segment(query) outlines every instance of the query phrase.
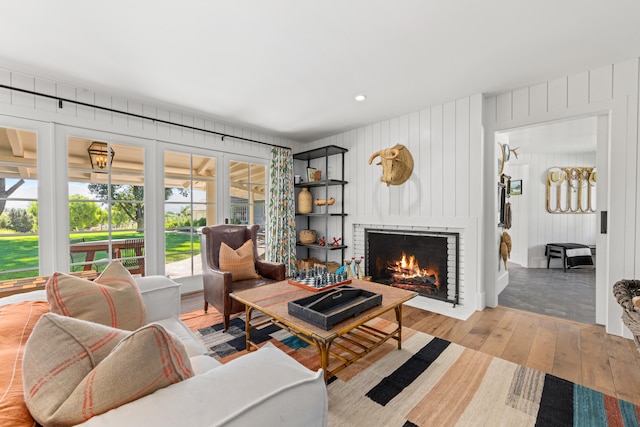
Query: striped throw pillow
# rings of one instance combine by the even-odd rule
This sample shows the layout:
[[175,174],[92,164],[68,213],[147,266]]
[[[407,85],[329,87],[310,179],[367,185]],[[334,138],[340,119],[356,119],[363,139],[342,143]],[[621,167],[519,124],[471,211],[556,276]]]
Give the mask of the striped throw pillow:
[[23,362],[25,401],[33,417],[43,425],[71,426],[77,424],[165,387],[193,376],[193,372],[185,349],[180,340],[157,324],[148,325],[133,332],[124,331],[90,322],[49,313],[43,316],[34,329],[26,345]]
[[255,268],[253,240],[247,240],[241,247],[235,250],[230,247],[223,242],[221,243],[219,255],[219,264],[220,270],[231,272],[233,281],[236,281],[250,279],[255,279],[260,277],[256,272]]
[[48,301],[50,305],[51,312],[62,315],[90,321],[116,328],[132,331],[146,324],[147,320],[145,307],[138,287],[134,279],[126,268],[118,261],[113,261],[94,282],[78,277],[62,273],[56,273],[50,277],[45,287]]

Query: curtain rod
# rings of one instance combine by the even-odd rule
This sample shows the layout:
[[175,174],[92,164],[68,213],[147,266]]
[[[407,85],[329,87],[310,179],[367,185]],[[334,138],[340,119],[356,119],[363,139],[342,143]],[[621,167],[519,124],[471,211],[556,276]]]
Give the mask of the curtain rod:
[[265,145],[272,147],[281,148],[291,150],[291,148],[287,147],[246,138],[209,130],[187,125],[150,117],[134,113],[123,111],[101,106],[47,94],[14,87],[2,84],[0,84],[0,88],[11,90],[47,98],[57,100],[59,108],[63,108],[63,102],[67,102],[83,106],[102,110],[114,113],[122,114],[159,123],[186,128],[192,130],[204,132],[221,136],[223,141],[225,137],[227,137],[250,142]]

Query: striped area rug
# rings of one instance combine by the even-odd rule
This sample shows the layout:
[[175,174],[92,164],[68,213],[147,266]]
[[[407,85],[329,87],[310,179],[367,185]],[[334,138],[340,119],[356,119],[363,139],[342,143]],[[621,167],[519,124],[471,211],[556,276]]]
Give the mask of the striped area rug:
[[[387,343],[330,379],[328,386],[330,426],[639,426],[640,408],[632,404],[542,372],[510,362],[404,327],[402,349],[398,350],[395,341]],[[235,318],[227,334],[222,332],[219,324],[197,330],[214,356],[224,362],[244,354],[244,319]],[[253,335],[254,342],[270,341],[309,368],[315,370],[319,367],[316,349],[274,326],[268,326]],[[386,320],[375,319],[375,327],[391,327]]]

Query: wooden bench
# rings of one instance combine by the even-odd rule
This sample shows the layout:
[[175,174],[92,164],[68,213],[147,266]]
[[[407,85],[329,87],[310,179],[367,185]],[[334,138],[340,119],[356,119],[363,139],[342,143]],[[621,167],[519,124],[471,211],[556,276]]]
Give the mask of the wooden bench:
[[[0,281],[0,297],[42,289],[43,289],[51,276],[40,276],[38,277],[12,279]],[[89,280],[94,280],[98,275],[97,271],[91,270],[86,271],[74,272],[67,273],[67,274],[83,278]]]

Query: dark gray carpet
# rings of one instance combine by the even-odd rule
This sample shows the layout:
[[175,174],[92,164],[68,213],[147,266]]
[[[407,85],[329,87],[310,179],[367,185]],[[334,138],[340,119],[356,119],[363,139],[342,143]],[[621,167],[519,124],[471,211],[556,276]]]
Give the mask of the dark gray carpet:
[[508,264],[509,284],[500,294],[498,300],[499,305],[589,324],[595,324],[595,268],[590,267],[569,269],[565,272],[561,269],[529,269],[520,267],[514,264]]

